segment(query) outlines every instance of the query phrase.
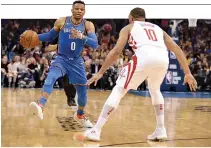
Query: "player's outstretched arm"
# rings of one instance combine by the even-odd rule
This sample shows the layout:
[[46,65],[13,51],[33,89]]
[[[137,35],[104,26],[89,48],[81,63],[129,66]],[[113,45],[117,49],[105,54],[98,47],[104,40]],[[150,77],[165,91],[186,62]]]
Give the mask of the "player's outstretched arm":
[[85,44],[86,44],[92,48],[95,49],[98,47],[98,41],[97,37],[95,33],[95,28],[93,23],[89,21],[88,20],[85,24],[86,29],[87,33],[87,36],[83,35],[82,37],[85,42]]
[[165,44],[168,49],[174,53],[175,53],[176,56],[179,62],[183,69],[185,74],[189,74],[191,73],[189,68],[187,60],[182,50],[172,39],[165,31],[164,34],[164,38]]
[[197,87],[197,83],[193,76],[192,75],[189,68],[187,60],[182,50],[172,39],[165,31],[164,34],[164,39],[166,47],[175,54],[179,62],[183,69],[185,74],[184,83],[188,83],[191,90],[191,91],[195,91]]
[[128,39],[129,31],[130,33],[129,28],[130,26],[129,25],[125,27],[120,31],[119,38],[115,46],[109,53],[106,58],[106,59],[98,73],[93,76],[92,78],[88,80],[86,84],[89,85],[93,83],[94,81],[95,83],[95,87],[96,85],[98,80],[102,77],[104,72],[114,63],[122,52],[122,51],[126,44]]
[[130,32],[129,30],[129,26],[124,27],[122,30],[121,30],[119,34],[119,38],[115,46],[109,53],[106,58],[106,59],[101,68],[99,72],[102,73],[104,73],[118,58],[125,46],[128,40],[129,32]]
[[65,21],[65,17],[60,17],[62,18],[57,19],[55,23],[54,22],[54,26],[49,32],[41,34],[38,35],[39,40],[43,42],[48,42],[52,40],[58,36],[60,29],[64,24]]

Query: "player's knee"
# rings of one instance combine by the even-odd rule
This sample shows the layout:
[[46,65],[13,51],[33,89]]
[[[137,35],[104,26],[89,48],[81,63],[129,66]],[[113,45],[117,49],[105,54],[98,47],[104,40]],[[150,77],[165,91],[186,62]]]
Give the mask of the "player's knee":
[[149,86],[149,91],[151,96],[152,102],[153,105],[164,104],[164,99],[161,93],[160,89],[150,88]]
[[57,67],[52,67],[49,72],[47,77],[43,86],[43,91],[49,94],[52,92],[53,88],[53,86],[55,82],[58,78],[62,76],[61,70]]
[[48,77],[45,81],[44,85],[43,86],[43,91],[49,94],[53,91],[53,86],[56,80],[56,79],[52,77]]
[[127,90],[122,87],[121,87],[117,85],[113,88],[113,89],[105,104],[107,104],[107,105],[112,107],[117,108],[119,104],[122,97],[126,94]]
[[76,86],[76,88],[78,96],[78,104],[79,106],[84,107],[86,105],[87,101],[87,93],[86,86]]

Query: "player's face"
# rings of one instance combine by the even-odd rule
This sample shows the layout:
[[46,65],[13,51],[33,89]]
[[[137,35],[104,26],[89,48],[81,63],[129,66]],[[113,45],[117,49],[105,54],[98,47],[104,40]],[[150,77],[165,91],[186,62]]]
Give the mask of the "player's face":
[[85,13],[85,6],[82,4],[78,3],[77,5],[77,3],[73,6],[72,11],[72,16],[76,19],[82,19]]

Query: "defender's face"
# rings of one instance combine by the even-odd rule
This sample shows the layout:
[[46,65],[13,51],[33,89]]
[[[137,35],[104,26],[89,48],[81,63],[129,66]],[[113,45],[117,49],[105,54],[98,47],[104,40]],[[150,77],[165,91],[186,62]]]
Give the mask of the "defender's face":
[[73,6],[72,10],[72,14],[74,18],[78,19],[82,19],[85,13],[85,5],[78,3],[77,3]]

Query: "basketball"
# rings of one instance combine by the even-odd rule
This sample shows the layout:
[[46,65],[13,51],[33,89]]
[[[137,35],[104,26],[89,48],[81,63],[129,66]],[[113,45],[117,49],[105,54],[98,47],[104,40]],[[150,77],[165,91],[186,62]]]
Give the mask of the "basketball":
[[26,30],[20,37],[20,44],[25,48],[33,48],[39,44],[38,34],[34,31],[30,30]]

